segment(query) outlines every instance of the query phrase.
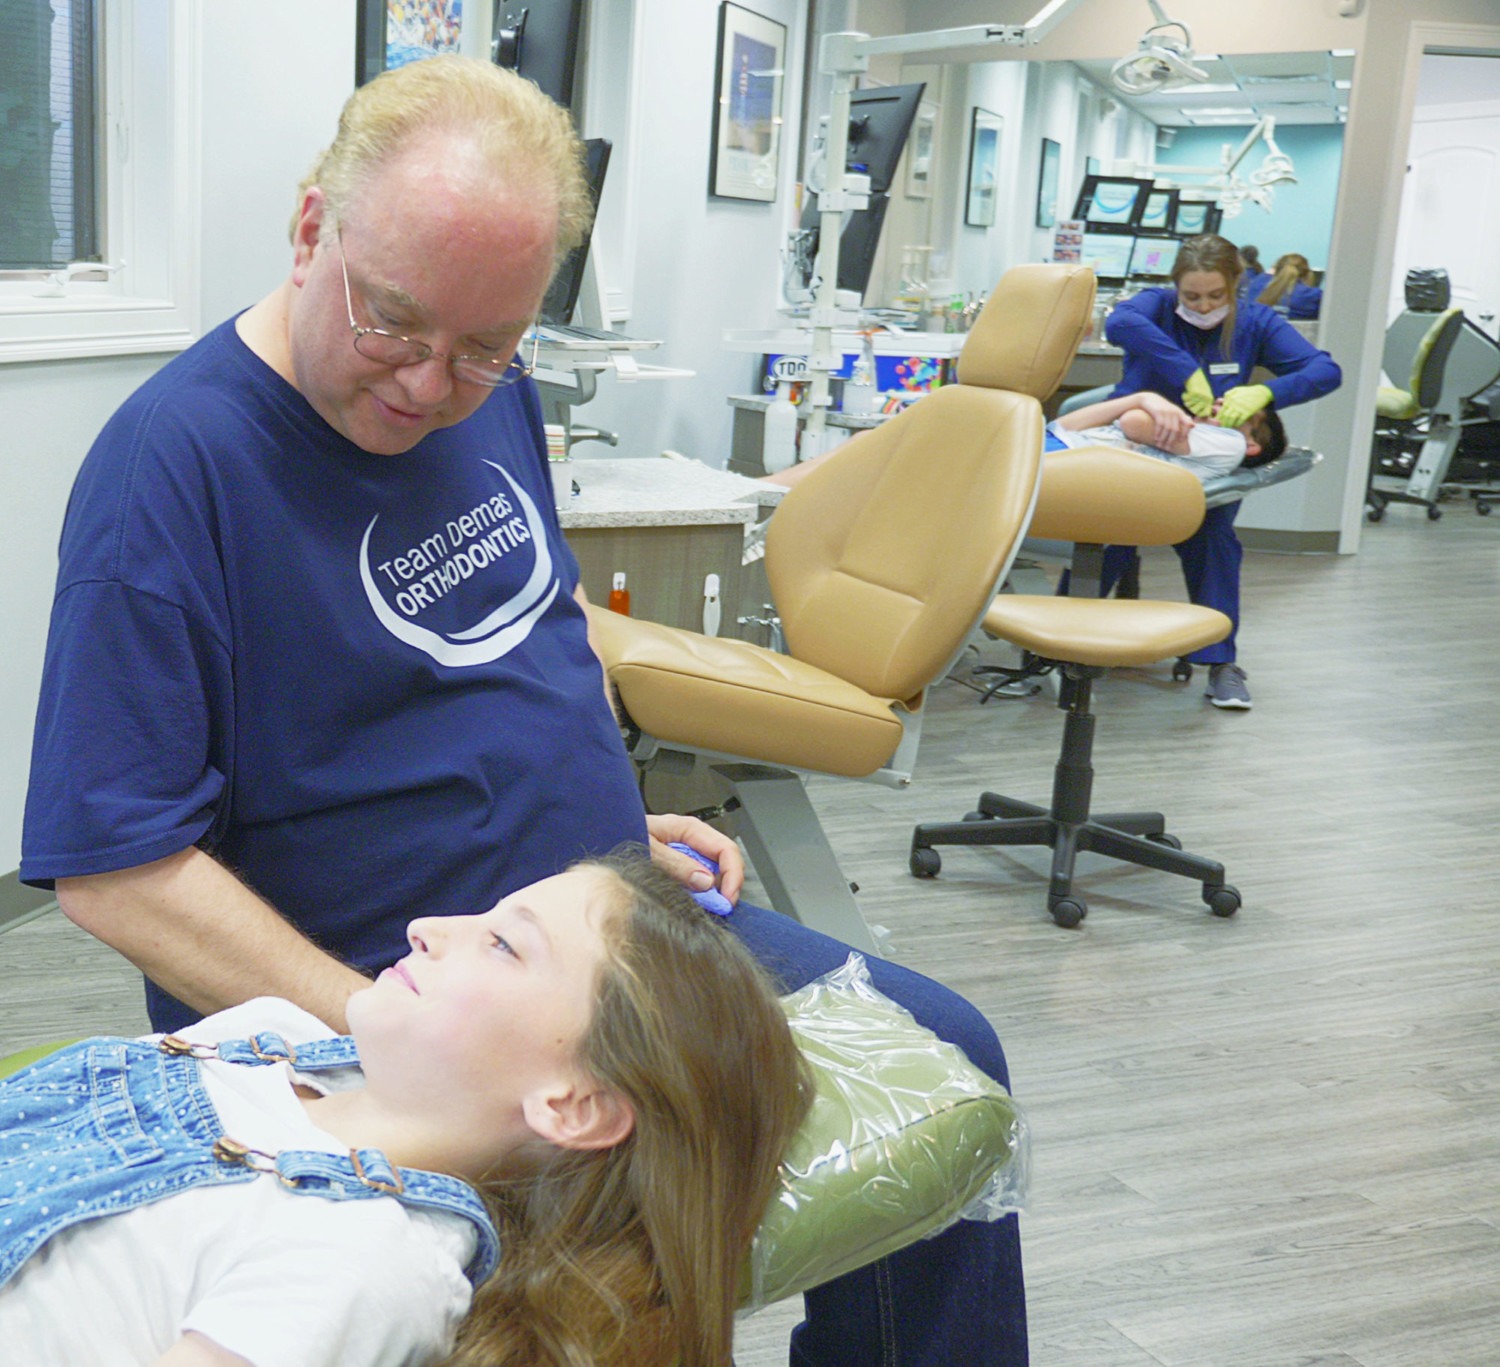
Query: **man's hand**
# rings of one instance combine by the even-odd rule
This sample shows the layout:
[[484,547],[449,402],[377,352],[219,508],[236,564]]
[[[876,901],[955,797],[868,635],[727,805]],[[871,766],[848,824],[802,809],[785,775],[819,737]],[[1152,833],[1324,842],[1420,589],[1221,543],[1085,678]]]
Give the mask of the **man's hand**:
[[718,888],[731,903],[737,901],[744,881],[744,861],[738,846],[732,838],[696,818],[672,814],[646,816],[652,861],[662,870],[694,891],[703,891],[713,886],[713,879],[708,870],[684,854],[667,847],[674,841],[688,846],[716,862],[720,868]]
[[1170,450],[1187,438],[1192,426],[1192,420],[1186,412],[1163,396],[1150,392],[1141,394],[1138,406],[1150,416],[1153,425],[1151,444],[1163,450]]

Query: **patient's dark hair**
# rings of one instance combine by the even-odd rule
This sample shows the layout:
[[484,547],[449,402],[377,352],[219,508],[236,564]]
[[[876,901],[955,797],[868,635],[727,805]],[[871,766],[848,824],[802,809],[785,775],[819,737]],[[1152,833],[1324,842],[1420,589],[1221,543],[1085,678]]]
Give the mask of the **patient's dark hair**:
[[1248,435],[1261,447],[1260,454],[1247,457],[1243,464],[1245,468],[1254,468],[1276,459],[1287,450],[1287,438],[1282,420],[1273,408],[1269,406],[1260,410],[1249,419],[1246,425],[1249,429]]

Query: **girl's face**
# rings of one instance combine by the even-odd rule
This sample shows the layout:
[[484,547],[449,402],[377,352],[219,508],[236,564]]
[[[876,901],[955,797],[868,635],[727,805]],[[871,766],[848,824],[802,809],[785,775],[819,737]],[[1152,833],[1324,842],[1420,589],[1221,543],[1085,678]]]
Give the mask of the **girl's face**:
[[601,872],[582,868],[549,878],[515,892],[483,915],[421,918],[407,928],[412,951],[349,1001],[347,1014],[368,1082],[409,1109],[429,1096],[448,1105],[465,1096],[492,1108],[498,1121],[512,1119],[521,1097],[574,1078],[576,1052],[591,1022],[598,978],[607,956],[604,930],[608,913]]
[[1188,309],[1199,314],[1207,314],[1230,303],[1230,290],[1223,274],[1217,271],[1187,271],[1177,282],[1177,291],[1179,302]]

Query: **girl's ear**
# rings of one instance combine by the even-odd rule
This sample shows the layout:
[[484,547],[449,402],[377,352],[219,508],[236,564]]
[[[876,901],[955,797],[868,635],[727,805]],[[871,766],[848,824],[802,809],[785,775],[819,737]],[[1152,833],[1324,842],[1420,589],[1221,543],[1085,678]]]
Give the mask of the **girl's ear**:
[[622,1142],[632,1132],[635,1121],[633,1106],[622,1094],[584,1080],[572,1086],[551,1090],[539,1089],[528,1094],[522,1101],[523,1115],[529,1127],[541,1138],[559,1147],[577,1150],[594,1150],[612,1147]]

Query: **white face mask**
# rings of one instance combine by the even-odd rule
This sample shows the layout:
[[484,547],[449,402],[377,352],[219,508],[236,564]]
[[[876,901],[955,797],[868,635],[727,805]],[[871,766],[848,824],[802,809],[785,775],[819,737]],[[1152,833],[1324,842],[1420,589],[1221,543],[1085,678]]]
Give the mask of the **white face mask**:
[[1179,302],[1176,309],[1176,316],[1202,330],[1208,330],[1220,324],[1228,316],[1229,306],[1225,305],[1205,313],[1196,313]]

